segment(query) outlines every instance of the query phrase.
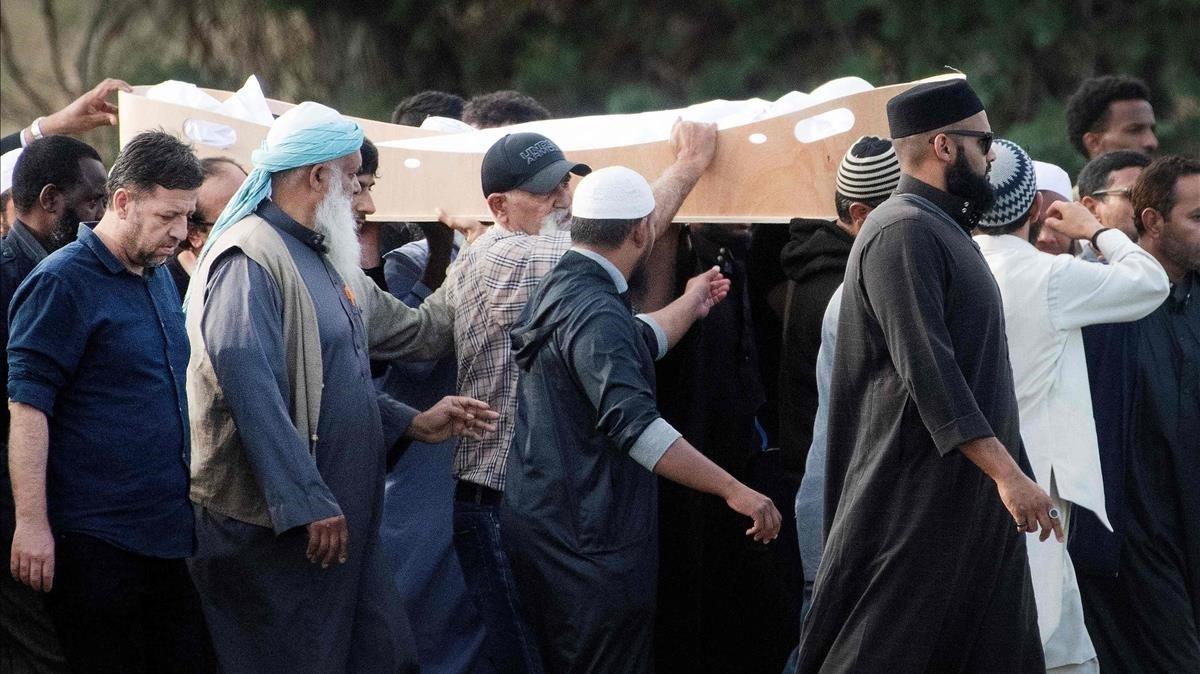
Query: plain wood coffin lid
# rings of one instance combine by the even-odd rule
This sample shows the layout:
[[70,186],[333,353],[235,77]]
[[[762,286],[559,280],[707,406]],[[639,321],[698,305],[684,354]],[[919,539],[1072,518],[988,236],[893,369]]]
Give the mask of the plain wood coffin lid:
[[[835,174],[842,157],[855,140],[864,135],[889,136],[885,105],[892,97],[922,82],[960,77],[955,74],[866,90],[819,103],[798,111],[720,130],[716,158],[682,206],[677,219],[684,222],[785,222],[796,217],[834,217]],[[377,211],[372,221],[434,221],[439,207],[452,214],[491,220],[480,186],[480,167],[485,149],[470,152],[436,148],[437,141],[420,141],[404,148],[404,141],[440,135],[435,131],[354,118],[380,149],[379,179],[373,193]],[[228,125],[236,132],[236,142],[225,149],[194,143],[198,156],[225,155],[251,167],[250,155],[263,141],[269,127],[193,108],[149,99],[142,94],[149,87],[135,87],[134,94],[119,93],[121,144],[143,130],[161,128],[185,138],[184,125],[191,119]],[[597,168],[622,164],[636,170],[653,182],[675,159],[668,140],[576,151],[564,146],[569,158]],[[280,115],[293,104],[267,99],[273,114]],[[204,89],[220,101],[231,92]],[[603,117],[597,117],[596,135],[603,135]],[[821,137],[809,138],[814,128],[826,129]],[[539,130],[536,122],[520,126],[522,130]]]

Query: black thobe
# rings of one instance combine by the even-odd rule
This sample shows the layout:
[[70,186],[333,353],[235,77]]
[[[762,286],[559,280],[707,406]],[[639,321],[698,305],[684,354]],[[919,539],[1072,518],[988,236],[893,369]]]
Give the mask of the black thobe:
[[513,350],[519,367],[517,416],[500,519],[504,543],[510,555],[522,607],[536,637],[547,672],[644,672],[653,670],[652,648],[657,564],[656,476],[635,459],[657,427],[667,427],[655,409],[653,357],[658,342],[652,330],[632,315],[629,304],[601,265],[572,250],[547,274],[512,331]]
[[994,482],[956,448],[971,440],[995,435],[1022,466],[1029,465],[1024,458],[1000,296],[989,268],[967,231],[974,225],[973,204],[903,175],[896,194],[870,214],[851,251],[844,284],[831,389],[826,494],[826,544],[809,614],[802,631],[799,671],[980,672],[1044,671],[1044,665],[1024,541],[999,496]]
[[[1173,286],[1171,294],[1157,310],[1134,324],[1127,337],[1135,347],[1125,352],[1137,362],[1131,409],[1132,441],[1124,450],[1123,462],[1105,462],[1106,486],[1113,475],[1123,476],[1120,506],[1113,520],[1115,534],[1100,538],[1099,552],[1118,550],[1115,577],[1108,568],[1085,568],[1079,577],[1087,624],[1103,670],[1127,672],[1200,672],[1200,488],[1200,346],[1200,273],[1193,271]],[[1101,367],[1119,368],[1122,363],[1114,359]]]

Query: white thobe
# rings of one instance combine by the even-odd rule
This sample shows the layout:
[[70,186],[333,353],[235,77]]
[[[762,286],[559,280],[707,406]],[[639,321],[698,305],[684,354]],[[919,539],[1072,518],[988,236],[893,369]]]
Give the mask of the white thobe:
[[[1096,240],[1109,264],[1093,264],[1070,256],[1043,254],[1024,239],[1011,235],[975,237],[995,277],[1003,298],[1006,329],[1024,444],[1038,484],[1054,497],[1057,507],[1065,513],[1073,503],[1092,511],[1111,529],[1105,508],[1102,478],[1081,328],[1085,325],[1134,321],[1152,312],[1167,297],[1169,282],[1159,263],[1118,230],[1104,231]],[[1027,547],[1047,668],[1083,662],[1096,655],[1084,624],[1078,588],[1065,544],[1051,538],[1042,543],[1030,536]]]

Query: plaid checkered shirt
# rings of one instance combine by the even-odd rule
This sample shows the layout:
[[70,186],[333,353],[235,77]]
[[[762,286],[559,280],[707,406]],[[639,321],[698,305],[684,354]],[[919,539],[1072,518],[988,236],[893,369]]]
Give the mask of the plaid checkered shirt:
[[457,479],[503,491],[507,459],[515,428],[518,368],[511,354],[510,330],[540,282],[571,246],[570,234],[565,232],[534,236],[493,226],[460,254],[455,263],[455,272],[449,279],[451,296],[457,304],[455,323],[455,342],[458,366],[457,388],[459,395],[472,397],[488,403],[499,415],[497,432],[484,435],[482,439],[461,438],[454,457],[454,472]]

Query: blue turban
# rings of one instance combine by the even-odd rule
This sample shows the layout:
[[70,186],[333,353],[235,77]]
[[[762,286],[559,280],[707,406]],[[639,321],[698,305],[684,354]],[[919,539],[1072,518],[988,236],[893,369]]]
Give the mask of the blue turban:
[[[271,196],[271,174],[282,171],[329,161],[359,151],[365,135],[356,123],[342,116],[332,109],[318,103],[304,102],[279,117],[261,147],[252,153],[253,171],[249,174],[216,221],[197,262],[202,262],[205,255],[225,229],[253,212],[261,201]],[[274,140],[273,135],[283,136]]]

